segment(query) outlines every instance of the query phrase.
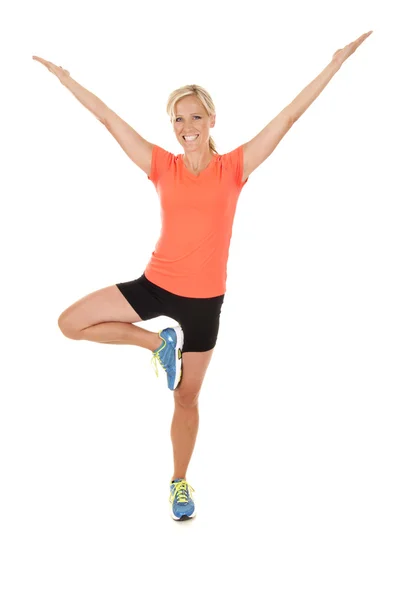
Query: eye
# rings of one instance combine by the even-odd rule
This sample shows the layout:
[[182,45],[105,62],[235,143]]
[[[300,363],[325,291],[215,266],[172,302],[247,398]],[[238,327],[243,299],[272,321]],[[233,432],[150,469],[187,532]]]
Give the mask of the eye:
[[[201,119],[202,117],[197,115],[193,116],[198,119]],[[181,117],[177,117],[175,120],[177,123],[180,118],[181,120]]]

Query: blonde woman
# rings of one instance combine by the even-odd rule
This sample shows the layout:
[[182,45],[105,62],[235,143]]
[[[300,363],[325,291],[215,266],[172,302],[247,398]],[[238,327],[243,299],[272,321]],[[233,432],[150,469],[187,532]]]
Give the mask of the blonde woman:
[[[198,401],[201,388],[217,339],[220,315],[226,288],[226,269],[233,222],[238,198],[251,173],[267,159],[287,132],[323,90],[344,62],[372,32],[370,31],[336,52],[324,70],[254,138],[226,154],[219,154],[209,131],[215,126],[216,111],[209,93],[199,85],[187,85],[172,92],[168,100],[167,110],[176,138],[184,153],[175,155],[143,138],[97,97],[72,79],[68,71],[36,56],[32,58],[45,65],[110,132],[126,153],[155,186],[160,199],[162,211],[162,228],[159,240],[143,273],[134,280],[115,284],[93,292],[74,303],[60,315],[58,323],[63,334],[69,338],[103,343],[137,345],[150,351],[156,371],[158,362],[167,373],[168,388],[173,391],[175,405],[171,428],[174,470],[170,483],[171,516],[178,521],[195,517],[194,490],[186,480],[188,466],[194,449],[199,424]],[[162,315],[170,317],[178,324],[155,333],[134,324]]]

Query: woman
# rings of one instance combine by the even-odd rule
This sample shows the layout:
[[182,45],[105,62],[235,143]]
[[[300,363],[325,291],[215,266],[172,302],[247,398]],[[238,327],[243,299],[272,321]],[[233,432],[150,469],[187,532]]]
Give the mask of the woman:
[[[75,97],[103,123],[134,163],[144,171],[155,186],[162,205],[162,233],[143,275],[134,280],[109,286],[84,297],[62,312],[58,323],[63,334],[72,339],[118,344],[133,344],[150,350],[157,374],[157,361],[166,370],[168,387],[173,391],[175,406],[171,429],[174,463],[174,472],[170,485],[171,514],[176,521],[195,517],[193,490],[185,478],[195,444],[199,424],[198,400],[203,380],[217,340],[220,312],[224,300],[228,254],[234,216],[239,195],[250,174],[271,154],[282,138],[323,90],[344,62],[372,32],[372,30],[336,52],[327,67],[253,139],[224,155],[218,154],[208,131],[215,126],[215,109],[210,95],[201,86],[189,85],[174,91],[169,98],[167,108],[177,139],[185,153],[176,156],[143,138],[98,98],[71,78],[69,72],[39,57],[32,58],[45,65]],[[156,333],[133,324],[162,315],[172,317],[179,324]]]

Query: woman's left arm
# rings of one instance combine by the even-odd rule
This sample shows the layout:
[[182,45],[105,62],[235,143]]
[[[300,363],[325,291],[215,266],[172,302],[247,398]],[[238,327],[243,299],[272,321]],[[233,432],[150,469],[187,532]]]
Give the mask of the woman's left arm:
[[335,52],[331,61],[319,75],[299,93],[296,98],[277,115],[274,119],[251,140],[243,145],[244,158],[243,177],[243,181],[270,155],[284,136],[305,111],[320,94],[348,57],[351,56],[367,37],[371,35],[372,31],[362,35],[358,39],[339,50]]

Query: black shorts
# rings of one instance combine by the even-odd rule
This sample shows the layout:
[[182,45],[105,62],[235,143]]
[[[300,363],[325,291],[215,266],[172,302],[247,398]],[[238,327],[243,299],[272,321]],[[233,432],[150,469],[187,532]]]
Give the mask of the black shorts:
[[208,298],[190,298],[174,294],[150,282],[144,275],[133,281],[116,284],[118,288],[143,321],[160,316],[167,316],[178,322],[184,332],[184,342],[182,352],[202,352],[214,348],[218,334],[221,308],[224,301],[224,295]]

